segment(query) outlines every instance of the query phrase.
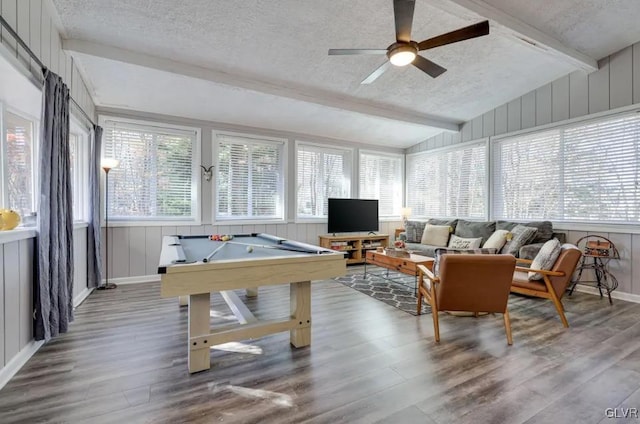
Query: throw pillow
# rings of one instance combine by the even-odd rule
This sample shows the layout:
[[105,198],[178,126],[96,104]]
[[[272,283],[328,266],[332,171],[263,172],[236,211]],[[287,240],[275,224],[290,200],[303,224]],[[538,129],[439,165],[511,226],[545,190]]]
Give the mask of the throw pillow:
[[[531,269],[544,270],[550,270],[553,266],[561,253],[562,247],[558,239],[552,239],[544,243],[544,244],[534,259],[531,265]],[[528,272],[528,280],[539,280],[543,278],[542,274],[535,272]]]
[[422,221],[408,220],[405,226],[405,231],[406,241],[412,243],[420,243],[424,230],[426,222]]
[[426,224],[424,230],[421,241],[422,244],[434,246],[446,247],[448,242],[450,233],[451,227],[447,226],[441,226]]
[[454,250],[446,248],[439,248],[435,250],[433,270],[434,275],[437,276],[439,273],[439,264],[441,256],[445,254],[497,254],[499,250],[491,248],[480,248],[472,249]]
[[453,249],[474,249],[479,248],[481,243],[482,239],[481,237],[477,238],[465,238],[459,237],[455,235],[451,235],[451,238],[448,245],[448,248]]
[[[536,233],[537,229],[533,227],[528,227],[518,224],[511,231],[507,236],[507,240],[508,240],[499,253],[506,254],[510,254],[517,257],[520,248],[531,240],[532,240]],[[512,237],[509,241],[509,234]]]
[[507,234],[510,232],[507,230],[496,230],[487,240],[482,247],[485,248],[494,248],[500,250],[506,244],[507,240]]

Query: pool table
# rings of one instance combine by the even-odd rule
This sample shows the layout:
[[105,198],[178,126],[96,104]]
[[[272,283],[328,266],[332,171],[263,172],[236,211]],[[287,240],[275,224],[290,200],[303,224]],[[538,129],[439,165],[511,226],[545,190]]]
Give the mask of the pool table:
[[[228,342],[260,337],[269,334],[290,330],[290,343],[296,347],[308,346],[311,342],[311,281],[331,278],[346,274],[346,260],[343,253],[262,233],[235,235],[229,241],[212,241],[208,235],[174,236],[163,236],[162,247],[158,272],[161,277],[161,297],[188,297],[188,368],[190,373],[210,369],[210,347]],[[247,295],[257,295],[257,286],[290,283],[290,316],[259,322],[232,290],[247,289]],[[240,323],[212,329],[210,325],[210,292],[220,292]]]

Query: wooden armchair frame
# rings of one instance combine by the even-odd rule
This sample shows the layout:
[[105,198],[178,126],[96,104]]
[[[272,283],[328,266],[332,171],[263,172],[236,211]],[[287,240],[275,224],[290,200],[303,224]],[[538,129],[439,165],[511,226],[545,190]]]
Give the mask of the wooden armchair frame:
[[[581,256],[580,252],[577,248],[573,249],[569,248],[562,251],[553,268],[557,270],[558,264],[562,261],[569,261],[569,265],[570,271],[546,270],[533,269],[528,267],[516,266],[515,271],[524,273],[535,272],[541,274],[543,278],[537,281],[539,283],[544,283],[544,288],[537,289],[529,287],[521,287],[512,282],[511,292],[526,295],[548,299],[552,301],[565,328],[569,327],[564,308],[561,299],[566,289],[569,285],[573,274]],[[518,263],[530,265],[533,261],[525,259],[517,259]],[[560,278],[560,281],[553,285],[552,278]],[[572,249],[576,253],[569,253]],[[571,263],[575,260],[575,264]]]

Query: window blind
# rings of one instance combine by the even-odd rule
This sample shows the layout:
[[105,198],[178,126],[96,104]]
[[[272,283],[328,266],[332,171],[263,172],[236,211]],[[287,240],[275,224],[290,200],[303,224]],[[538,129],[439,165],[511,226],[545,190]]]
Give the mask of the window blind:
[[402,204],[403,161],[401,156],[370,152],[360,152],[359,159],[359,197],[363,199],[378,199],[380,217],[399,217]]
[[283,155],[284,143],[247,137],[224,134],[217,134],[218,150],[216,180],[217,191],[216,214],[217,219],[284,219],[284,175]]
[[407,206],[412,207],[412,215],[426,217],[486,218],[487,183],[486,170],[486,141],[477,143],[467,144],[448,149],[421,153],[407,156]]
[[506,138],[496,142],[493,151],[494,175],[494,214],[496,218],[525,219],[545,219],[584,222],[623,223],[638,223],[640,219],[640,113],[630,113],[565,126],[541,133]]
[[193,220],[197,217],[197,164],[194,157],[197,147],[196,131],[139,124],[114,120],[105,120],[103,136],[104,141],[103,156],[120,160],[119,166],[109,171],[108,203],[109,219],[120,220]]
[[6,168],[3,174],[4,180],[4,191],[3,196],[6,207],[15,210],[22,216],[32,213],[35,209],[34,192],[35,194],[34,160],[33,122],[9,112],[5,112],[5,137],[4,154],[6,158],[3,164]]
[[297,167],[296,184],[297,218],[326,218],[328,211],[328,198],[332,197],[339,198],[350,197],[351,152],[347,150],[330,148],[302,143],[298,143],[296,151],[296,163]]
[[493,214],[495,218],[510,219],[559,219],[561,215],[561,203],[562,199],[560,165],[561,155],[559,131],[546,131],[529,135],[501,140],[493,145],[492,163],[493,199]]

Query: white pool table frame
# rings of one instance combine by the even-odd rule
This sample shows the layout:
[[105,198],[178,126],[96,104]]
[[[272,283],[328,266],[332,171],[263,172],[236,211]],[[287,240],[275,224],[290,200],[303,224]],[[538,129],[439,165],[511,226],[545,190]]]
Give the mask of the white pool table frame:
[[[160,261],[161,275],[161,297],[189,297],[188,342],[188,368],[190,373],[210,369],[210,347],[228,342],[255,338],[274,333],[290,331],[290,343],[297,348],[311,345],[311,281],[331,278],[346,274],[346,261],[343,254],[338,253],[289,255],[281,257],[225,260],[187,264],[174,264],[175,259],[179,257],[180,239],[174,236],[164,236]],[[247,289],[250,295],[257,295],[256,287],[290,283],[290,316],[279,319],[257,321],[232,290]],[[210,326],[210,292],[221,292],[240,323],[217,327],[212,330]]]

